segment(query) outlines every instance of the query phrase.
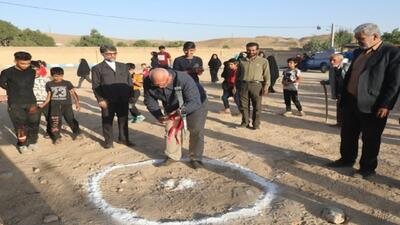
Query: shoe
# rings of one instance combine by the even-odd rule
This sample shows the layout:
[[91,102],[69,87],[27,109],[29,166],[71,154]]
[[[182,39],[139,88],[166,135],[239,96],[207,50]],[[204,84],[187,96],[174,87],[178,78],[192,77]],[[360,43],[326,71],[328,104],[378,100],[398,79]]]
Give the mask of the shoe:
[[268,89],[269,93],[276,93],[276,91],[272,88],[270,88]]
[[128,141],[118,140],[117,143],[120,144],[127,145],[125,146],[132,147],[136,145],[132,142]]
[[260,126],[255,126],[251,127],[252,130],[256,130],[260,129]]
[[280,115],[287,117],[288,117],[291,112],[292,111],[286,111],[284,112]]
[[40,147],[36,144],[29,144],[28,147],[29,150],[34,151],[38,150],[39,148]]
[[27,146],[18,146],[17,148],[20,154],[24,154],[29,153],[31,152],[30,148],[29,150]]
[[353,167],[354,163],[355,162],[347,162],[341,159],[334,161],[326,164],[327,167],[335,168],[348,167]]
[[105,143],[103,147],[105,147],[103,148],[107,150],[108,149],[114,148],[114,147],[113,143]]
[[250,125],[247,123],[242,123],[238,126],[242,128],[246,128]]
[[59,138],[55,140],[53,140],[53,144],[56,145],[60,144],[61,143],[61,139]]
[[340,128],[341,126],[341,124],[337,123],[335,124],[331,124],[328,126],[332,127],[336,127]]
[[137,116],[135,122],[133,123],[139,123],[145,120],[146,118],[146,117],[142,115],[138,115],[140,116]]
[[305,116],[305,113],[302,111],[298,111],[297,115],[300,116]]
[[83,139],[83,135],[81,133],[77,133],[72,135],[72,139],[73,141],[78,140],[82,140]]
[[220,110],[219,113],[222,114],[230,114],[230,109],[228,108],[226,109]]
[[188,164],[189,167],[193,169],[197,169],[202,168],[204,167],[203,163],[199,160],[190,160]]
[[352,177],[362,179],[367,179],[376,174],[376,172],[374,171],[368,171],[358,170],[354,172],[352,176]]
[[168,157],[166,158],[162,161],[161,162],[153,163],[153,166],[158,167],[165,167],[170,165],[174,163],[176,161]]

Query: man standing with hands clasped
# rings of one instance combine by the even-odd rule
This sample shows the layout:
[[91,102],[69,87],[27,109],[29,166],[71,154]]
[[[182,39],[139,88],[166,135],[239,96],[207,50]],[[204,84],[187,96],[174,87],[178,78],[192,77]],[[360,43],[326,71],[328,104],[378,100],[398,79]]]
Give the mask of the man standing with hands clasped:
[[362,134],[362,140],[363,144],[359,170],[356,171],[353,176],[365,179],[375,174],[375,170],[377,166],[377,158],[380,148],[381,138],[390,110],[392,110],[399,94],[400,84],[400,50],[393,46],[382,43],[380,31],[376,24],[368,23],[359,26],[354,30],[355,36],[359,44],[360,48],[354,51],[354,59],[344,79],[344,89],[342,94],[343,118],[341,132],[341,141],[340,150],[341,158],[328,164],[329,167],[352,167],[357,157],[359,135]]
[[115,46],[109,45],[101,45],[100,51],[104,58],[104,61],[98,64],[92,68],[92,88],[102,112],[102,119],[103,135],[105,140],[104,147],[105,149],[109,149],[113,147],[113,121],[115,113],[118,119],[119,137],[117,142],[125,144],[128,146],[134,146],[129,140],[128,127],[128,119],[129,99],[131,96],[132,86],[133,86],[131,77],[128,71],[128,67],[124,63],[116,62],[117,50]]

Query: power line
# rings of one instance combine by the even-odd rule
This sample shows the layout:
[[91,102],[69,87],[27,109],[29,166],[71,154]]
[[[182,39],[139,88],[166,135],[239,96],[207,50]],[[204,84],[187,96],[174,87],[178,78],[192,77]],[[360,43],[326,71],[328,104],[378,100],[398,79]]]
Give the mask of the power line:
[[[195,23],[189,22],[172,21],[164,20],[159,20],[143,18],[127,17],[122,16],[108,15],[93,13],[78,11],[51,8],[32,5],[23,4],[15,3],[4,1],[0,1],[0,4],[11,6],[41,10],[64,13],[69,14],[82,15],[95,17],[108,18],[124,20],[136,21],[154,23],[170,24],[181,25],[195,26],[212,27],[219,27],[240,28],[263,29],[316,29],[318,26],[266,26],[244,25],[220,24]],[[327,25],[322,27],[328,27]]]

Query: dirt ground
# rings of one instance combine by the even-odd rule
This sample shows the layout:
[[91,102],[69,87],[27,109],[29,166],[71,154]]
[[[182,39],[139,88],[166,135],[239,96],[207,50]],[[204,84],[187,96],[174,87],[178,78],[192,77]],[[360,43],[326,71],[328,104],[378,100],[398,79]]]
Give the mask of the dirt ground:
[[[284,117],[279,114],[284,108],[281,84],[275,85],[278,92],[263,99],[262,121],[261,130],[255,131],[236,127],[240,122],[240,117],[218,114],[223,107],[220,97],[222,92],[219,84],[211,84],[207,71],[201,79],[209,95],[209,112],[206,124],[205,157],[212,159],[218,159],[243,166],[276,185],[277,192],[270,206],[262,210],[261,214],[248,218],[240,218],[225,223],[234,225],[289,224],[297,225],[328,224],[319,214],[325,206],[343,209],[349,219],[348,224],[371,225],[389,225],[400,224],[400,127],[398,123],[399,111],[392,111],[383,135],[377,175],[368,181],[349,176],[354,169],[333,170],[323,165],[339,157],[339,129],[324,124],[325,110],[323,93],[319,81],[328,75],[317,72],[304,73],[299,95],[307,116],[301,117],[296,116]],[[15,140],[5,103],[0,103],[0,216],[7,225],[42,225],[46,215],[57,215],[59,220],[48,224],[83,225],[89,224],[104,225],[124,224],[116,221],[102,211],[88,199],[88,178],[106,167],[116,164],[129,164],[162,157],[163,129],[147,111],[141,100],[139,108],[147,118],[143,123],[129,124],[130,139],[137,145],[131,148],[118,144],[111,150],[104,150],[98,143],[102,141],[100,112],[89,84],[85,83],[78,93],[81,97],[82,110],[75,114],[85,134],[84,140],[72,141],[69,128],[65,128],[61,145],[54,146],[49,139],[44,138],[42,128],[39,140],[40,149],[27,155],[20,155],[14,147]],[[105,200],[111,205],[133,211],[145,219],[165,221],[200,219],[206,216],[218,216],[232,209],[251,206],[263,191],[245,177],[228,170],[206,168],[194,171],[182,163],[176,163],[167,168],[160,169],[149,165],[139,168],[125,168],[112,171],[102,181],[100,186]],[[335,123],[335,102],[329,99],[329,123]],[[78,83],[72,69],[67,69],[65,79]],[[232,110],[235,114],[238,110],[231,101]]]

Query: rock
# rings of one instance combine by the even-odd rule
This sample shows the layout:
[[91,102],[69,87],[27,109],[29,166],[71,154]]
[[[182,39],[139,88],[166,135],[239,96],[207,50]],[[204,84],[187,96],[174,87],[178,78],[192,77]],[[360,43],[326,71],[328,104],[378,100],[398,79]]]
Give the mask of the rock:
[[341,224],[344,222],[345,222],[346,215],[345,215],[344,211],[338,208],[330,207],[326,207],[328,208],[324,208],[321,212],[321,217],[327,221],[334,224]]
[[126,184],[128,182],[125,180],[121,179],[120,182],[122,184]]
[[4,172],[0,172],[0,179],[5,178],[9,178],[13,176],[14,175],[12,171],[2,171]]
[[117,192],[122,192],[123,190],[123,188],[117,188]]
[[39,177],[38,180],[40,184],[47,184],[48,183],[47,179],[43,177]]
[[59,220],[58,216],[53,214],[49,215],[46,215],[43,220],[44,223],[51,223]]
[[40,171],[40,169],[35,167],[32,168],[32,169],[34,173],[39,173]]

